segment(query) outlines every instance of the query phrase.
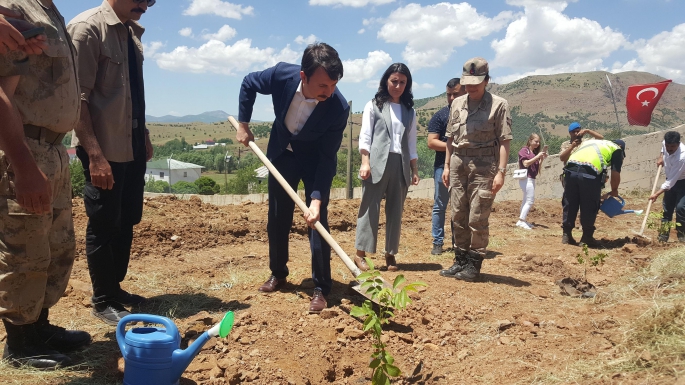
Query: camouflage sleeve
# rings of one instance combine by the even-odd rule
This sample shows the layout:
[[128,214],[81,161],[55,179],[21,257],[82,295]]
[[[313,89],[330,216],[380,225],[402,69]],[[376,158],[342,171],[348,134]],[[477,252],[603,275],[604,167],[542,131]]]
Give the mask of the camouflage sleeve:
[[501,141],[513,140],[512,129],[512,121],[509,109],[508,102],[504,101],[501,105],[501,109],[497,120],[496,129],[496,136]]
[[455,133],[455,126],[459,121],[459,109],[454,107],[454,102],[453,105],[451,109],[450,108],[450,113],[446,129],[445,136],[448,138],[453,138]]
[[98,61],[100,54],[100,46],[99,41],[96,37],[96,33],[93,26],[83,22],[79,22],[67,25],[67,29],[72,39],[73,44],[76,49],[78,55],[77,60],[78,76],[81,92],[81,100],[88,102],[90,94],[95,85],[98,68]]

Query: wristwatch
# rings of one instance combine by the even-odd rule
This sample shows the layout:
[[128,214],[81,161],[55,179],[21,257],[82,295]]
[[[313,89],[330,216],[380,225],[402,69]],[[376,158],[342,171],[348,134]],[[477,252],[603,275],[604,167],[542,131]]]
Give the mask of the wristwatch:
[[501,172],[503,176],[506,175],[506,168],[504,167],[498,167],[498,172]]

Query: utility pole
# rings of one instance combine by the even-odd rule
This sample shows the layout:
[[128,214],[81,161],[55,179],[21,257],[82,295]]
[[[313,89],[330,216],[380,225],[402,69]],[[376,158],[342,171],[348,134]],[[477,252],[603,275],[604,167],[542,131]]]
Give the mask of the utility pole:
[[348,136],[349,138],[348,144],[347,163],[347,179],[346,183],[347,187],[347,199],[353,199],[352,169],[352,160],[353,150],[352,146],[353,142],[353,126],[351,116],[352,118],[352,102],[351,100],[348,102],[349,108],[348,124],[350,128]]
[[614,107],[617,123],[618,138],[621,138],[621,128],[618,115],[616,103],[612,85],[608,76],[608,74],[605,74],[607,81],[609,85],[611,94],[612,100]]
[[171,171],[171,162],[173,154],[173,153],[169,156],[168,160],[169,176],[169,192],[171,193],[172,178]]

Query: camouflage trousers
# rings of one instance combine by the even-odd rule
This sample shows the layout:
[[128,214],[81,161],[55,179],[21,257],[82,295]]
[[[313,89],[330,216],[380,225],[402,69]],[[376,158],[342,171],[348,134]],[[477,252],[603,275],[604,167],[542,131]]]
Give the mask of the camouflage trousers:
[[0,150],[0,317],[18,325],[32,323],[37,320],[42,308],[49,308],[56,304],[65,291],[72,269],[75,253],[75,237],[72,217],[71,186],[69,167],[69,157],[63,145],[50,145],[26,138],[28,145],[39,167],[47,177],[52,186],[52,212],[44,215],[31,215],[18,205],[14,190],[14,175],[12,167],[4,153]]
[[473,250],[479,254],[484,255],[489,241],[489,218],[495,195],[491,191],[493,180],[496,173],[496,161],[494,156],[462,156],[453,154],[450,160],[450,197],[453,226],[453,237],[456,248],[466,251]]

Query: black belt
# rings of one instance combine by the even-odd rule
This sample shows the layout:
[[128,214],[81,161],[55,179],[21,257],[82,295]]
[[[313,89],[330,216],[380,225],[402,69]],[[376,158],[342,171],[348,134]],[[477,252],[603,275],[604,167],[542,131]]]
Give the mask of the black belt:
[[587,167],[579,165],[567,165],[564,169],[564,173],[568,173],[571,175],[578,175],[584,178],[589,179],[596,179],[598,176],[594,170],[590,171]]
[[29,138],[38,140],[44,143],[53,144],[51,145],[61,144],[62,140],[67,135],[64,133],[57,133],[46,128],[29,124],[24,124],[24,132],[25,136]]
[[496,156],[496,147],[485,147],[483,148],[455,148],[454,151],[455,154],[461,156]]

